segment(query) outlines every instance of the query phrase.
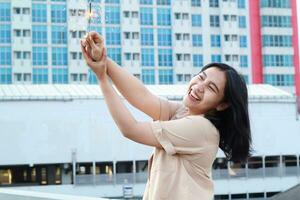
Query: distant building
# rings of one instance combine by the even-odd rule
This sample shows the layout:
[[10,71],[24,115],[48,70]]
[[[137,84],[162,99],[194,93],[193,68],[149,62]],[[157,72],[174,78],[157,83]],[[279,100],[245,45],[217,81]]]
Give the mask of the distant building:
[[[224,62],[233,66],[242,73],[247,83],[268,83],[294,93],[300,96],[300,77],[298,43],[296,0],[126,0],[1,0],[0,5],[0,84],[16,84],[20,83],[39,84],[97,83],[96,77],[86,66],[81,54],[79,40],[85,35],[87,30],[94,30],[105,36],[108,55],[140,79],[146,84],[179,84],[187,82],[206,64],[212,62]],[[88,27],[86,13],[89,9],[88,2],[92,2],[93,19]]]

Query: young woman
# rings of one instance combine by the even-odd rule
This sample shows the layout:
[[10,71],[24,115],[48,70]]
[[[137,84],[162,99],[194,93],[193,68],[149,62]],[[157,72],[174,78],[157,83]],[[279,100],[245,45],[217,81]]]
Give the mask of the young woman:
[[[90,32],[86,38],[81,41],[81,46],[84,57],[88,65],[95,73],[99,81],[106,102],[113,119],[124,136],[136,142],[155,147],[155,151],[149,162],[149,176],[143,199],[160,200],[160,199],[183,200],[195,199],[208,200],[213,199],[213,184],[211,176],[211,169],[219,147],[223,150],[228,160],[236,162],[245,162],[250,154],[251,138],[248,110],[248,98],[246,85],[242,77],[231,67],[225,64],[217,63],[208,64],[202,68],[198,75],[192,78],[182,102],[171,101],[154,95],[148,91],[140,81],[120,67],[110,59],[106,55],[102,37],[95,32]],[[111,79],[119,91],[131,104],[151,117],[155,121],[143,122],[137,121],[125,106],[108,79]]]

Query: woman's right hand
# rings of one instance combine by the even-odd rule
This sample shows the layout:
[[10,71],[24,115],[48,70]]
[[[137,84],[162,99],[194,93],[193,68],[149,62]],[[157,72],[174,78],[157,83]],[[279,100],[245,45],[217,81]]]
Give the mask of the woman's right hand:
[[[81,40],[81,48],[83,55],[84,58],[87,64],[92,70],[100,81],[104,80],[106,78],[107,66],[107,60],[106,51],[104,47],[104,46],[100,48],[93,42],[95,41],[89,41],[91,40],[86,38]],[[100,55],[101,52],[101,57],[97,59],[100,59],[98,60],[94,60],[94,58],[92,56],[93,48],[94,50],[94,55]]]
[[96,32],[94,31],[92,31],[88,33],[87,34],[82,40],[82,45],[90,55],[93,61],[99,61],[102,59],[104,51],[103,51],[105,47],[104,46],[104,40],[102,36]]

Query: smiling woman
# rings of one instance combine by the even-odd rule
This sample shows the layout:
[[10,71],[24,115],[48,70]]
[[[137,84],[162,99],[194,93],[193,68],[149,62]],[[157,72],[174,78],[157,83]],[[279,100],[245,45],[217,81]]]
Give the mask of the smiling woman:
[[224,108],[229,105],[225,102],[220,103],[224,96],[224,91],[226,80],[225,73],[216,67],[211,67],[204,71],[202,71],[190,81],[188,93],[185,97],[183,101],[188,108],[190,113],[195,115],[199,114],[203,114],[214,108],[219,109]]
[[[90,32],[81,43],[82,51],[85,59],[90,68],[94,71],[99,81],[106,103],[115,122],[124,136],[136,142],[155,147],[155,151],[149,161],[149,175],[143,199],[173,199],[201,199],[208,200],[213,198],[213,184],[211,174],[211,169],[219,147],[223,150],[228,159],[237,162],[244,162],[250,154],[251,136],[248,112],[248,100],[246,84],[239,74],[230,66],[219,63],[214,63],[204,66],[199,74],[192,79],[182,102],[176,102],[161,98],[150,93],[142,83],[106,56],[103,38],[95,32]],[[124,104],[112,86],[109,77],[120,92],[131,104],[151,117],[155,122],[137,122]]]

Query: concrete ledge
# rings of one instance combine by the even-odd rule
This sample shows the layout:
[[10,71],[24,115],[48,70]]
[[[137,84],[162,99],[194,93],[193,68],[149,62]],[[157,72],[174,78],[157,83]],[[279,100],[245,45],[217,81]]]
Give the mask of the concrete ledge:
[[83,196],[79,196],[67,195],[58,194],[39,192],[27,191],[11,189],[4,189],[0,188],[0,199],[11,200],[106,200],[103,198],[99,198]]

